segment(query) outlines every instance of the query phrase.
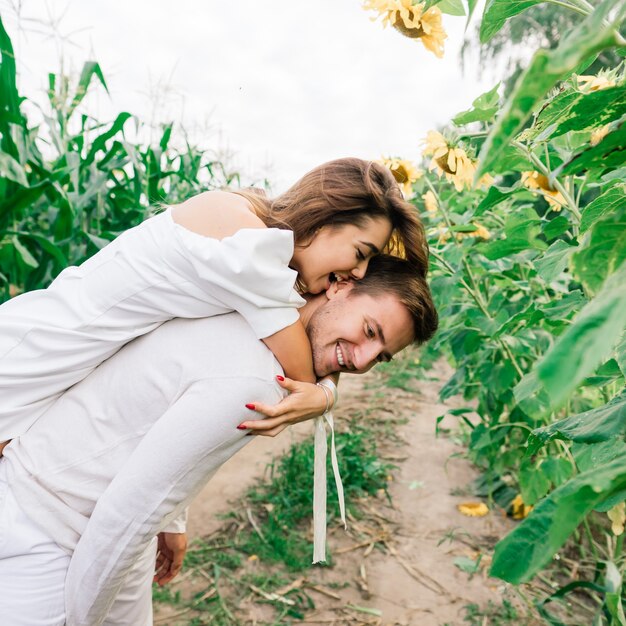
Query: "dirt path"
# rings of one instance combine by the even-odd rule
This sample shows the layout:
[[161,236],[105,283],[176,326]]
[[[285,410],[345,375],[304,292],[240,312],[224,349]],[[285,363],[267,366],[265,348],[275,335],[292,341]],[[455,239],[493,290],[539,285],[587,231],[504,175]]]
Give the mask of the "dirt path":
[[[368,500],[364,519],[351,521],[348,533],[335,525],[331,530],[328,544],[335,561],[333,568],[316,568],[306,575],[310,583],[334,589],[334,597],[314,592],[316,608],[302,623],[364,624],[438,626],[446,624],[464,624],[465,606],[471,602],[483,607],[490,601],[500,605],[503,591],[499,581],[486,578],[487,557],[483,557],[480,570],[471,578],[453,563],[457,557],[476,558],[480,551],[489,548],[512,524],[497,513],[475,518],[466,517],[457,510],[457,505],[468,499],[458,494],[476,474],[468,462],[456,455],[464,450],[450,437],[435,437],[435,419],[446,411],[438,399],[439,381],[417,382],[417,393],[380,387],[380,376],[372,373],[364,376],[345,376],[340,383],[341,405],[335,414],[335,419],[362,409],[363,419],[381,420],[386,417],[407,423],[396,426],[398,441],[382,444],[381,456],[399,467],[389,484],[392,507],[383,496]],[[220,526],[215,514],[229,511],[228,501],[242,494],[264,470],[268,461],[288,448],[292,442],[311,433],[311,424],[303,424],[275,439],[258,437],[224,465],[196,501],[190,512],[189,531],[191,538],[208,534]],[[263,610],[250,605],[251,623],[263,617]],[[348,605],[382,612],[379,620]],[[448,373],[442,364],[431,373],[444,381]]]

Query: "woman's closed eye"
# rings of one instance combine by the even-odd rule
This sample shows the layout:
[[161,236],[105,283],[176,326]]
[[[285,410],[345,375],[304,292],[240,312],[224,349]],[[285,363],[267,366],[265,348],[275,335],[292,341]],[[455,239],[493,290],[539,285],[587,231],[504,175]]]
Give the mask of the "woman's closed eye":
[[356,249],[356,256],[358,261],[364,261],[366,258],[366,256],[361,249],[357,248]]
[[375,332],[373,328],[368,324],[366,326],[366,336],[371,339],[375,338]]

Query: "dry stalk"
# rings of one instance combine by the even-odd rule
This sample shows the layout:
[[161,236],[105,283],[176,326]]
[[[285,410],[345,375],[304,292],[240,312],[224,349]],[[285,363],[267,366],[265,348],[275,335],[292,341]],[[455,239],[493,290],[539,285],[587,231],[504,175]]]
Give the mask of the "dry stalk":
[[292,606],[296,604],[292,599],[286,598],[275,593],[268,593],[257,587],[251,584],[246,585],[255,593],[268,600],[273,601],[277,601],[287,605]]
[[247,518],[251,525],[254,530],[262,541],[267,545],[268,543],[261,530],[255,520],[252,513],[251,509],[248,507],[246,511]]
[[397,552],[389,543],[385,542],[385,545],[393,557],[394,556],[400,564],[407,572],[410,575],[418,582],[433,592],[448,596],[448,592],[434,579],[420,571],[414,566],[410,564],[401,556]]
[[306,588],[317,592],[321,594],[336,600],[342,600],[341,596],[323,588],[319,586],[307,583]]

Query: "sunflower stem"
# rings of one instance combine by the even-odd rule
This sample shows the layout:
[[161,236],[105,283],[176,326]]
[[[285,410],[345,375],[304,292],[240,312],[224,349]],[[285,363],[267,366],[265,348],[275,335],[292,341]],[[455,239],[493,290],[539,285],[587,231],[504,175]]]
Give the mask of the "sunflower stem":
[[[471,287],[465,280],[461,279],[462,285],[475,302],[481,311],[490,321],[495,321],[483,300],[482,295],[477,285],[476,280],[470,267],[465,258],[463,257],[461,262],[470,281]],[[460,244],[452,234],[452,225],[448,215],[439,195],[429,179],[425,177],[426,184],[435,196],[440,209],[453,240],[459,248]],[[512,364],[521,379],[525,374],[519,365],[508,345],[499,337],[496,341]]]
[[582,15],[587,16],[592,12],[579,6],[558,0],[546,0],[546,2],[571,10]]
[[517,141],[513,141],[512,144],[521,151],[524,152],[527,157],[540,173],[547,177],[554,186],[554,188],[562,194],[566,201],[568,206],[567,207],[576,218],[578,222],[577,226],[579,225],[582,217],[575,199],[558,179],[552,176],[551,170],[531,151],[529,147]]

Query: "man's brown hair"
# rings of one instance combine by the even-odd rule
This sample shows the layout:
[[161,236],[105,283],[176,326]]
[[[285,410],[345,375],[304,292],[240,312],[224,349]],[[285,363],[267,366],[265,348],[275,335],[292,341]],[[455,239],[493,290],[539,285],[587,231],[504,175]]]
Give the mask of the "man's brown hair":
[[429,340],[434,334],[438,326],[438,316],[428,284],[424,278],[418,275],[407,261],[388,255],[383,254],[372,258],[369,263],[366,275],[363,279],[354,282],[348,297],[353,297],[359,294],[364,294],[374,297],[378,295],[392,294],[407,308],[413,321],[414,331],[414,343],[419,345]]
[[271,201],[257,192],[246,190],[236,192],[247,199],[267,226],[293,230],[296,245],[307,245],[321,227],[351,224],[363,226],[368,218],[386,218],[391,222],[393,229],[391,240],[386,252],[406,259],[418,275],[424,277],[428,269],[428,249],[423,226],[413,206],[403,198],[400,188],[389,169],[378,163],[355,158],[342,158],[322,164],[306,174],[284,193]]

